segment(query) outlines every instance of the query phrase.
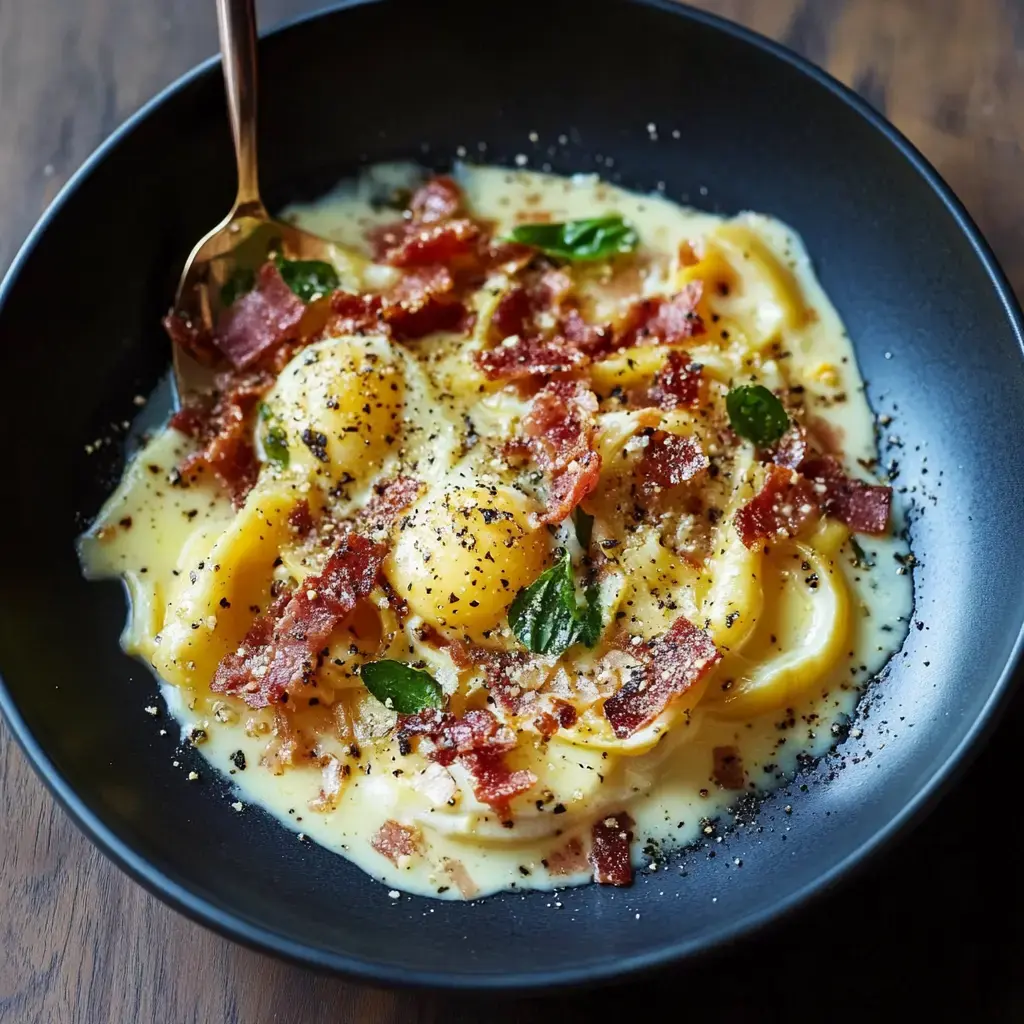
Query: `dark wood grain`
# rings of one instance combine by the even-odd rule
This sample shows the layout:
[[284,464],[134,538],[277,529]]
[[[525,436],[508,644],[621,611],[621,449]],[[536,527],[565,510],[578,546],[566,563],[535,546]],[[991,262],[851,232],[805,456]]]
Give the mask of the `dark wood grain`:
[[[980,762],[922,830],[874,869],[875,875],[819,906],[764,944],[688,975],[592,996],[508,1004],[372,991],[309,974],[232,945],[183,919],[149,896],[97,853],[56,806],[0,724],[0,1020],[5,1024],[241,1022],[413,1022],[623,1019],[661,1004],[682,1018],[713,1013],[725,1019],[760,1020],[805,1013],[845,1020],[847,1010],[886,1021],[889,1007],[936,996],[948,1012],[970,1012],[971,1019],[1023,1020],[1020,858],[1005,823],[979,820],[977,801],[995,778],[1012,778],[1024,709],[1020,700]],[[775,37],[827,67],[888,115],[932,160],[965,202],[996,250],[1020,294],[1024,286],[1024,0],[706,0],[700,4]],[[102,138],[154,93],[216,48],[212,3],[203,0],[0,0],[0,270],[4,269],[48,200]],[[259,9],[265,25],[315,5],[294,0],[264,0]]]

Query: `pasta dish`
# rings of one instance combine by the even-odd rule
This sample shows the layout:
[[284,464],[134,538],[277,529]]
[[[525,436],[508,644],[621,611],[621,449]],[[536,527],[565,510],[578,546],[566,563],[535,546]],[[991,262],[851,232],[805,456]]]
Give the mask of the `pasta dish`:
[[234,811],[264,809],[295,832],[342,854],[393,889],[449,899],[585,882],[628,885],[636,868],[708,834],[742,794],[766,792],[828,747],[863,689],[902,640],[911,609],[911,577],[899,571],[898,512],[876,466],[875,427],[850,343],[794,232],[763,214],[718,217],[586,177],[464,166],[444,178],[389,164],[285,215],[336,243],[331,263],[274,258],[236,272],[224,286],[225,309],[212,336],[173,315],[165,323],[174,343],[205,372],[210,387],[187,401],[132,459],[121,483],[79,545],[88,574],[126,579],[133,609],[122,643],[152,666],[184,737],[231,783]]

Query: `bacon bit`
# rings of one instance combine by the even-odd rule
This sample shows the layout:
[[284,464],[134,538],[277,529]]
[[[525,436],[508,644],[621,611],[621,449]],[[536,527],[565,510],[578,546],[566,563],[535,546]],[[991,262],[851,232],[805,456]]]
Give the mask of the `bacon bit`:
[[549,875],[556,877],[562,877],[580,873],[588,867],[588,859],[581,841],[578,837],[573,837],[561,848],[554,851],[545,858]]
[[185,458],[179,467],[181,475],[187,478],[209,469],[230,494],[236,507],[240,507],[248,493],[255,484],[260,469],[255,450],[249,439],[252,431],[252,417],[259,401],[272,384],[272,377],[260,372],[241,375],[223,374],[217,376],[215,396],[200,398],[184,406],[171,420],[171,426],[198,440],[200,448]]
[[566,729],[572,728],[577,723],[578,717],[578,713],[575,707],[571,704],[565,701],[554,699],[552,702],[552,706],[555,710],[560,726]]
[[594,871],[594,880],[600,884],[607,884],[617,886],[629,886],[633,880],[633,871],[630,856],[630,845],[633,838],[632,827],[635,823],[628,813],[622,812],[615,815],[605,817],[595,823],[592,829],[592,846],[589,859]]
[[544,267],[531,270],[522,284],[513,287],[499,301],[490,323],[491,348],[475,354],[476,365],[491,379],[513,380],[568,371],[586,364],[596,352],[606,345],[611,335],[609,328],[587,324],[575,308],[564,308],[572,287],[572,279],[563,271]]
[[512,771],[505,762],[503,755],[517,746],[515,734],[489,711],[475,708],[461,717],[434,709],[427,709],[414,715],[399,717],[398,735],[400,744],[408,744],[414,737],[425,736],[433,742],[435,747],[427,757],[446,767],[458,759],[473,777],[475,796],[482,802],[490,805],[507,820],[510,800],[534,786],[538,778],[528,770]]
[[713,762],[712,775],[716,782],[725,789],[734,790],[744,789],[745,774],[741,757],[737,748],[733,746],[714,747],[712,752]]
[[231,307],[224,311],[214,333],[213,342],[236,369],[244,369],[254,364],[266,353],[295,335],[306,308],[305,304],[287,285],[275,265],[268,262],[261,267],[254,289],[237,299]]
[[454,859],[445,857],[441,862],[442,868],[456,886],[464,899],[473,899],[479,892],[479,888],[469,874],[462,862]]
[[543,712],[534,720],[533,724],[543,739],[548,740],[556,733],[559,727],[559,721],[555,716],[547,712]]
[[421,850],[422,835],[419,829],[402,824],[392,819],[387,819],[371,839],[372,848],[392,862],[397,867],[402,866],[401,862],[409,860]]
[[382,331],[382,318],[383,301],[380,296],[365,294],[359,295],[342,291],[337,291],[330,297],[329,304],[331,312],[322,335],[326,337],[354,334],[358,335]]
[[657,429],[651,433],[638,469],[644,492],[655,493],[664,487],[671,487],[689,481],[708,469],[710,461],[696,440],[691,437],[685,437]]
[[447,644],[449,655],[457,669],[480,668],[484,672],[488,689],[501,707],[513,714],[521,713],[526,699],[532,695],[532,689],[523,685],[520,673],[532,663],[529,655],[522,651],[496,650],[470,645],[456,639]]
[[683,616],[679,616],[666,633],[648,644],[630,645],[625,648],[631,655],[642,663],[642,668],[633,672],[627,682],[604,702],[604,713],[618,739],[626,738],[655,719],[675,699],[681,696],[702,679],[722,659],[708,632],[693,625]]
[[325,812],[335,809],[342,789],[343,781],[347,774],[345,770],[346,766],[337,758],[333,756],[328,756],[327,763],[323,766],[321,787],[319,795],[308,802],[310,809],[319,812]]
[[435,223],[451,219],[463,212],[463,196],[459,186],[450,176],[437,176],[424,183],[412,196],[409,205],[409,209],[412,219],[423,224]]
[[644,344],[674,344],[704,333],[704,323],[695,310],[703,292],[703,284],[699,281],[691,281],[675,296],[668,299],[644,299],[636,303],[627,314],[614,342],[614,349],[626,348]]
[[537,781],[535,774],[526,769],[513,770],[507,765],[502,754],[486,750],[464,754],[459,758],[474,780],[474,793],[479,800],[490,805],[507,821],[511,818],[509,807],[511,800],[532,788]]
[[695,408],[700,405],[703,377],[702,366],[692,361],[688,352],[673,350],[668,355],[666,363],[657,373],[652,384],[645,397],[645,402],[667,410],[683,407]]
[[764,540],[796,534],[810,518],[819,514],[819,497],[813,485],[789,469],[770,464],[764,485],[755,497],[735,513],[734,522],[742,543],[749,548],[754,548]]
[[257,618],[237,650],[224,657],[217,669],[210,690],[240,696],[254,709],[281,702],[286,693],[311,679],[316,670],[321,652],[335,627],[374,586],[386,548],[357,534],[346,534],[330,555],[322,571],[307,578],[285,604],[281,598],[271,610]]
[[807,436],[803,428],[797,424],[793,424],[773,447],[758,452],[759,459],[764,462],[771,462],[782,467],[795,470],[799,469],[806,458],[809,450]]
[[162,323],[173,344],[180,348],[202,365],[209,367],[216,364],[220,357],[220,353],[208,331],[172,310],[164,318]]
[[547,511],[537,519],[540,524],[558,523],[567,518],[575,507],[593,490],[599,480],[601,457],[592,447],[597,407],[597,398],[583,383],[570,381],[553,381],[536,395],[522,424],[527,443],[537,462],[551,477]]
[[830,455],[804,461],[800,468],[803,475],[824,491],[822,503],[823,511],[844,523],[853,531],[870,534],[883,534],[887,528],[891,509],[892,491],[891,487],[869,484],[849,477],[844,473],[838,460]]
[[360,527],[371,533],[390,530],[400,513],[415,501],[422,488],[422,483],[413,477],[397,476],[374,484],[372,496],[360,512],[358,516]]
[[314,524],[308,500],[300,499],[293,507],[287,516],[289,525],[299,536],[305,536],[313,530]]
[[542,525],[556,524],[567,519],[572,512],[596,487],[599,479],[601,463],[600,455],[595,451],[589,451],[576,460],[571,462],[553,478],[549,493],[547,511],[536,520]]
[[520,380],[539,375],[548,375],[570,371],[585,364],[588,358],[585,354],[567,344],[564,338],[559,337],[548,339],[512,335],[512,344],[501,344],[492,348],[474,353],[474,360],[478,368],[491,380]]
[[470,219],[457,219],[442,223],[418,224],[414,222],[407,224],[404,235],[397,244],[377,250],[376,256],[395,267],[419,267],[434,264],[451,264],[463,257],[472,257],[475,253],[481,233],[480,227]]

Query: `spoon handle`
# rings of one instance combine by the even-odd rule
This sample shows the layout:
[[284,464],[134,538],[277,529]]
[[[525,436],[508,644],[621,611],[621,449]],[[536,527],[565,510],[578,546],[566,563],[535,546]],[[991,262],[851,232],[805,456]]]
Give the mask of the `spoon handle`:
[[259,195],[256,140],[257,76],[256,56],[257,38],[254,0],[216,0],[223,69],[237,162],[238,190],[233,214],[267,217]]

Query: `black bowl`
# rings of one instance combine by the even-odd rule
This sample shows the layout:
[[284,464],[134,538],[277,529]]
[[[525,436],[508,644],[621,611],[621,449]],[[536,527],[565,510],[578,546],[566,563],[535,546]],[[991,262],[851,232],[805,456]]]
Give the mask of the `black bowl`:
[[413,157],[444,167],[463,146],[475,157],[510,165],[519,153],[561,172],[594,170],[627,185],[729,213],[751,208],[778,216],[803,233],[822,281],[849,326],[876,410],[892,415],[905,502],[911,502],[917,627],[862,703],[858,731],[762,806],[758,821],[619,892],[593,886],[560,894],[506,894],[472,905],[392,898],[337,855],[297,840],[263,813],[232,814],[222,783],[186,784],[191,753],[172,769],[176,741],[143,711],[154,700],[155,682],[116,643],[126,607],[119,586],[88,584],[80,577],[72,540],[112,486],[123,464],[120,424],[166,371],[169,352],[159,324],[188,248],[230,206],[234,174],[219,67],[211,61],[163,94],[115,134],[70,182],[24,246],[0,291],[6,499],[0,505],[0,535],[7,539],[3,578],[0,706],[36,768],[83,829],[126,870],[171,905],[236,939],[300,962],[378,982],[486,989],[551,987],[618,977],[692,956],[777,918],[838,880],[918,817],[985,733],[1010,686],[1024,607],[1024,548],[1016,531],[1024,495],[1018,439],[1024,432],[1021,316],[1002,273],[961,206],[913,148],[858,98],[792,54],[731,24],[664,2],[591,1],[519,0],[511,18],[482,17],[479,0],[391,0],[350,5],[272,34],[262,46],[261,159],[268,203],[315,195],[364,162]]

